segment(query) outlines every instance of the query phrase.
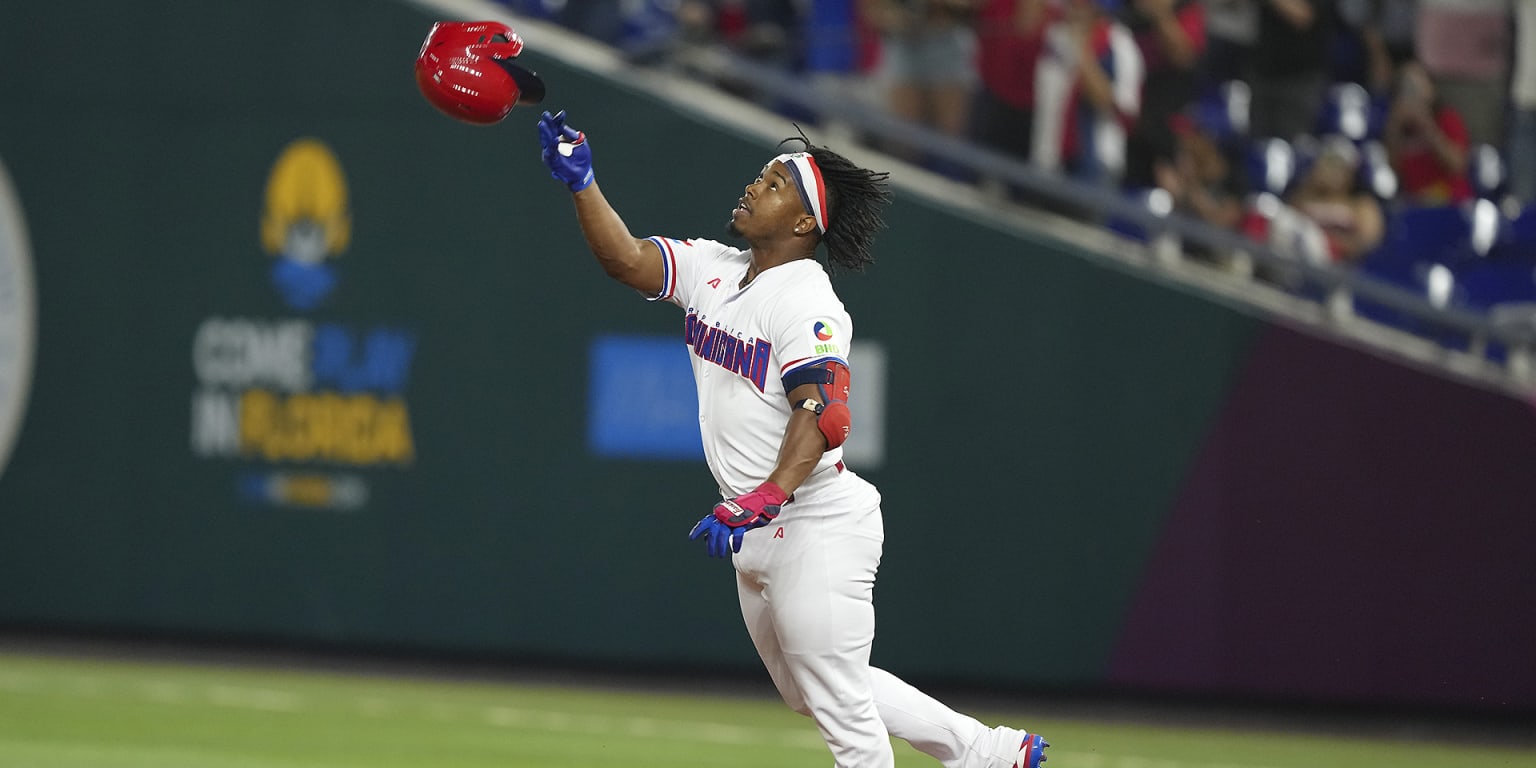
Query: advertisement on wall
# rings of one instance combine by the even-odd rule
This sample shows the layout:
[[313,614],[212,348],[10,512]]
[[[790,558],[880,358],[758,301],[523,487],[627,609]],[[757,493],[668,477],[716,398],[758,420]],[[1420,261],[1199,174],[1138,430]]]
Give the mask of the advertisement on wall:
[[[191,357],[197,383],[191,402],[190,447],[195,457],[236,466],[233,491],[247,503],[352,512],[366,507],[370,497],[369,471],[397,471],[411,466],[416,457],[407,392],[417,341],[416,330],[402,325],[365,323],[320,314],[345,276],[338,262],[349,250],[353,224],[345,172],[335,152],[320,139],[296,138],[276,156],[267,179],[260,218],[259,245],[269,261],[268,286],[288,312],[285,316],[213,315],[205,318],[193,333]],[[366,254],[351,254],[349,267],[366,270]]]

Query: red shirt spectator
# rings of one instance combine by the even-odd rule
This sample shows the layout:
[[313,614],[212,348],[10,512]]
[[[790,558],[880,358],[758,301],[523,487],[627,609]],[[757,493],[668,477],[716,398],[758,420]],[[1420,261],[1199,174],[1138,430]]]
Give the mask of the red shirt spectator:
[[978,70],[982,84],[1000,100],[1018,109],[1030,110],[1034,102],[1034,71],[1044,42],[1042,21],[1043,3],[1039,0],[985,0],[977,14]]
[[1139,121],[1129,137],[1126,182],[1135,187],[1147,186],[1153,182],[1152,164],[1157,145],[1164,141],[1169,119],[1180,112],[1195,99],[1200,80],[1199,63],[1206,52],[1205,5],[1197,0],[1133,0],[1121,7],[1117,19],[1133,33],[1145,64],[1145,73]]
[[1035,72],[1044,42],[1044,0],[983,0],[976,15],[977,72],[981,87],[974,94],[972,136],[977,142],[1022,160],[1029,158],[1033,125]]
[[1455,109],[1438,101],[1432,81],[1420,65],[1410,62],[1401,67],[1383,138],[1392,165],[1399,178],[1400,198],[1418,206],[1453,205],[1472,199],[1473,192],[1467,175],[1469,136],[1464,120]]
[[1126,138],[1140,111],[1144,72],[1143,58],[1129,29],[1104,13],[1095,0],[1068,0],[1048,12],[1042,57],[1036,68],[1032,163],[1048,171],[1064,167],[1080,178],[1102,181],[1119,179],[1125,168]]

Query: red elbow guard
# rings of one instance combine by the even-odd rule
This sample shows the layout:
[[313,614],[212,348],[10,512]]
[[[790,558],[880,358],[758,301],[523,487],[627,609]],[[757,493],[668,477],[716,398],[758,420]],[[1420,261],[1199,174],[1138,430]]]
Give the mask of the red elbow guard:
[[845,402],[835,401],[825,405],[817,420],[817,425],[827,441],[828,449],[836,448],[843,444],[849,436],[851,428],[851,412]]
[[793,406],[813,411],[817,414],[817,425],[827,442],[828,450],[839,447],[847,440],[851,427],[851,412],[846,403],[850,392],[851,375],[846,365],[838,360],[831,359],[798,368],[783,379],[785,390],[789,391],[803,384],[816,384],[822,403],[808,397]]

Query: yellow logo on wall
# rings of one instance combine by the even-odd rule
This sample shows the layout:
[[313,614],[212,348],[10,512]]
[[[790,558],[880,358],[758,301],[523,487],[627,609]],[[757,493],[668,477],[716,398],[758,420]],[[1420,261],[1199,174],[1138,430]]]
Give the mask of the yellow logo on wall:
[[275,258],[270,275],[274,286],[287,303],[295,309],[308,310],[317,307],[335,287],[337,276],[326,260],[340,255],[348,246],[351,235],[351,218],[348,206],[348,191],[340,163],[327,145],[313,138],[302,138],[292,142],[281,152],[269,175],[260,230],[262,247]]

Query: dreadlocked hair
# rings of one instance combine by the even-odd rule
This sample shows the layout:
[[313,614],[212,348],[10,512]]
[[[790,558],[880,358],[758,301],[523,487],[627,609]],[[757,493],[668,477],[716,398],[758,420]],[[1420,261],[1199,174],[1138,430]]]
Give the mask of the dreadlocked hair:
[[886,226],[882,216],[883,209],[892,197],[887,182],[890,173],[873,171],[858,166],[845,157],[825,147],[814,145],[797,124],[800,135],[780,141],[780,146],[792,142],[800,142],[816,163],[827,191],[827,230],[822,234],[829,266],[855,272],[861,271],[875,260],[871,249],[875,235]]

